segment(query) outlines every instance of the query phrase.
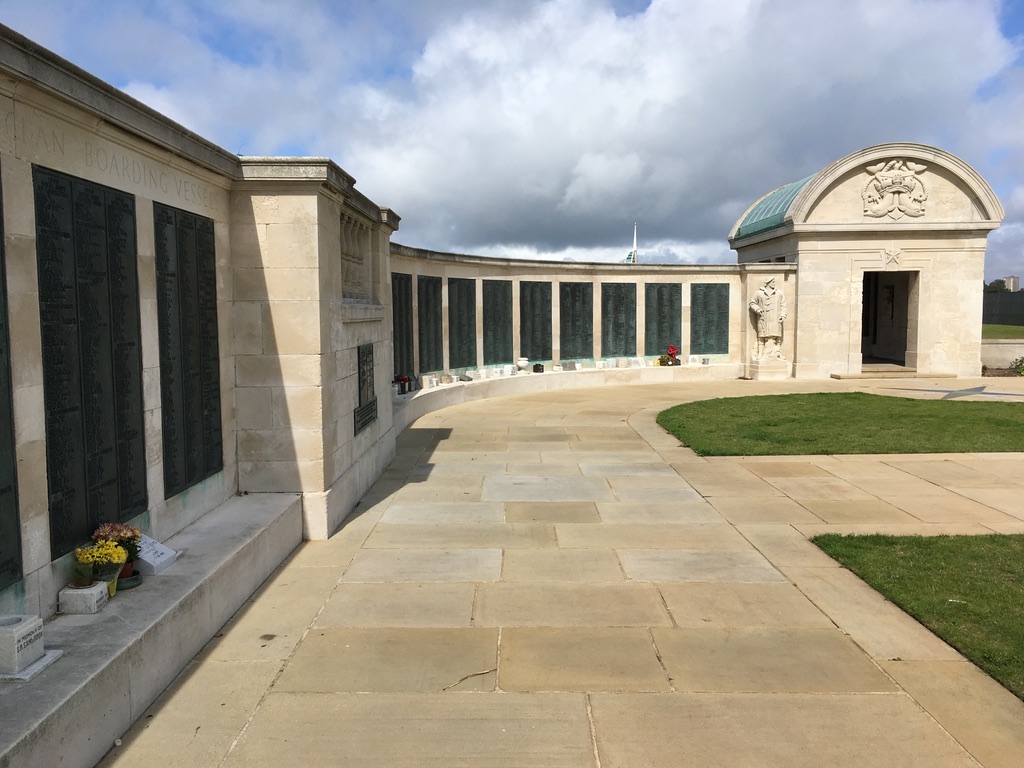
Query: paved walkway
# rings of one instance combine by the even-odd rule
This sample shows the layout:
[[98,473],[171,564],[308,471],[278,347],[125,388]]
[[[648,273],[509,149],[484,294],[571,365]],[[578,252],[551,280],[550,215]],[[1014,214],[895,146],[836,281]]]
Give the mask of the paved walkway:
[[609,768],[700,766],[704,768],[968,768],[1019,768],[1024,764],[1024,705],[810,544],[807,535],[829,530],[967,534],[1024,531],[1024,454],[809,457],[705,460],[680,447],[653,423],[660,408],[689,399],[770,392],[859,389],[928,398],[983,385],[999,399],[1024,400],[1023,380],[975,380],[785,383],[724,382],[599,388],[501,398],[446,409],[418,420],[401,438],[398,456],[349,522],[330,541],[305,543],[234,618],[100,765],[105,766],[303,766]]

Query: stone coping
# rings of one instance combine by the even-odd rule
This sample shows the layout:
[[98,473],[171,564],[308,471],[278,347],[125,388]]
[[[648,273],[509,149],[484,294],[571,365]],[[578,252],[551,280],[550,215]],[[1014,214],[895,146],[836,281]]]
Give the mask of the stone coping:
[[564,389],[629,384],[660,384],[688,381],[737,380],[743,375],[743,364],[727,362],[696,366],[654,366],[627,368],[585,368],[572,371],[546,371],[542,373],[529,373],[447,384],[402,395],[393,395],[394,429],[396,435],[401,434],[409,424],[424,415],[453,405],[496,397]]
[[981,343],[981,358],[982,364],[990,368],[1003,368],[1008,367],[1012,361],[1024,356],[1024,339],[984,339]]
[[177,560],[161,573],[146,577],[139,587],[117,595],[96,615],[57,615],[45,623],[44,647],[63,651],[63,657],[28,683],[0,683],[0,766],[93,766],[222,626],[299,544],[302,536],[301,499],[297,494],[254,494],[232,498],[163,544],[181,552]]

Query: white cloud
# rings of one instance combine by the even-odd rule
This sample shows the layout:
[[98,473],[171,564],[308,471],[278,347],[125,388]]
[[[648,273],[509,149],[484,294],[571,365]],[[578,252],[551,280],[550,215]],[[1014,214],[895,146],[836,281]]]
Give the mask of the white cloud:
[[1003,196],[1008,222],[991,240],[989,267],[1021,273],[1024,207],[1016,201],[1024,162],[1024,72],[1014,64],[1020,49],[1000,32],[998,0],[705,0],[634,2],[603,0],[435,0],[301,0],[285,4],[259,0],[143,4],[122,0],[100,4],[48,0],[0,0],[0,16],[10,25],[235,153],[329,155],[357,178],[360,190],[402,215],[401,242],[428,248],[484,253],[511,250],[578,260],[622,260],[636,220],[643,237],[666,258],[732,260],[725,234],[749,203],[771,189],[814,172],[853,150],[889,140],[921,141],[945,148],[972,164]]

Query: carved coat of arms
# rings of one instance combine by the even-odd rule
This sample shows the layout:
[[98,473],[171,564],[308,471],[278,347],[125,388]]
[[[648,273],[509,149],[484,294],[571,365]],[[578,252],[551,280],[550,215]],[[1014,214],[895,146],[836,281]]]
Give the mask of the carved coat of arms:
[[865,215],[874,218],[888,217],[897,220],[904,216],[919,217],[925,214],[924,204],[928,197],[927,191],[919,176],[927,166],[900,159],[894,159],[866,167],[866,172],[872,176],[862,193]]

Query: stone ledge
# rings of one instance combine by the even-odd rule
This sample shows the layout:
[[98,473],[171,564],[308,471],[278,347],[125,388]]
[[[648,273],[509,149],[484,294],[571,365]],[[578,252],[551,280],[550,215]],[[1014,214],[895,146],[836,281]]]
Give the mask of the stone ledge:
[[93,766],[222,626],[300,543],[302,536],[301,497],[294,494],[253,494],[232,498],[163,543],[182,552],[176,562],[158,575],[148,576],[138,588],[116,596],[99,614],[57,616],[44,625],[45,648],[63,650],[63,657],[30,683],[0,683],[0,767]]
[[697,366],[653,366],[629,368],[585,368],[572,371],[550,371],[445,384],[403,395],[392,395],[394,433],[398,436],[415,420],[431,412],[454,405],[496,397],[564,389],[626,384],[657,384],[688,381],[734,380],[741,377],[744,367],[739,363],[726,362]]

